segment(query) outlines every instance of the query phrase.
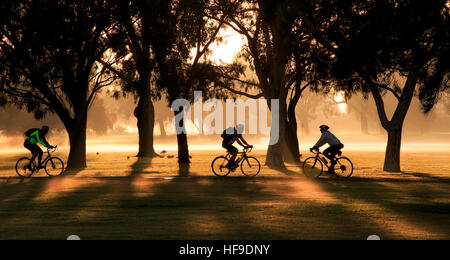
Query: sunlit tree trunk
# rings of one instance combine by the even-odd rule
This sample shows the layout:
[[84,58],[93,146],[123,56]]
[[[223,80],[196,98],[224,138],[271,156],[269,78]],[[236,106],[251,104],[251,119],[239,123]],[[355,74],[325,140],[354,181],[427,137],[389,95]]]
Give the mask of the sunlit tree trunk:
[[83,108],[83,110],[78,111],[74,119],[69,124],[65,124],[69,137],[70,148],[67,165],[67,169],[83,169],[87,167],[86,158],[86,144],[87,116],[87,109]]
[[372,87],[371,89],[372,95],[375,101],[380,120],[383,127],[388,132],[388,139],[385,157],[384,171],[389,172],[401,172],[401,163],[400,159],[401,153],[402,131],[403,125],[408,111],[411,105],[417,82],[417,70],[412,70],[409,74],[401,95],[398,98],[398,105],[391,120],[388,120],[383,99],[378,88]]
[[[283,89],[278,96],[279,102],[280,107],[279,108],[279,126],[278,132],[274,129],[275,125],[273,123],[272,126],[271,139],[273,140],[278,139],[278,142],[275,144],[269,145],[267,153],[266,161],[266,165],[271,168],[278,169],[284,169],[285,167],[284,161],[285,155],[285,140],[286,140],[285,136],[287,124],[287,114],[286,103],[287,93]],[[277,135],[279,136],[272,136]]]
[[399,128],[388,129],[388,141],[385,155],[384,170],[384,171],[391,172],[399,172],[401,171],[400,167],[401,159],[400,161],[401,151],[402,134],[402,130],[403,129]]
[[162,137],[167,137],[167,131],[165,129],[165,123],[164,119],[159,119],[158,122],[160,128],[161,136]]
[[290,121],[293,119],[289,119],[289,120],[286,124],[285,138],[284,143],[284,149],[285,161],[289,163],[298,163],[300,162],[300,158],[299,141],[297,134],[297,122],[295,121]]
[[[188,142],[185,125],[185,122],[184,117],[181,121],[180,119],[180,125],[178,126],[182,131],[183,129],[182,133],[178,134],[177,134],[178,154],[178,162],[181,164],[186,164],[190,163],[190,159]],[[175,116],[176,118],[179,114],[184,113],[184,109],[181,107],[179,111],[175,111]]]
[[154,137],[155,115],[155,110],[154,105],[149,94],[141,96],[137,107],[134,114],[137,119],[137,123],[139,135],[139,148],[138,157],[155,157],[156,153],[154,149]]
[[304,90],[300,88],[300,85],[297,85],[295,89],[295,94],[290,101],[287,113],[287,118],[285,138],[285,152],[284,150],[285,157],[285,161],[289,163],[300,163],[300,148],[298,134],[297,136],[298,130],[298,126],[296,114],[296,108]]

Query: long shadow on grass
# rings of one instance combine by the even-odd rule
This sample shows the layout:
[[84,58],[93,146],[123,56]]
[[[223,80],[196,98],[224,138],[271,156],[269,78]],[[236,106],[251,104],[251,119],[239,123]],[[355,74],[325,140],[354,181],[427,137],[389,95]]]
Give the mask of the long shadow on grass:
[[[29,183],[22,185],[3,185],[0,195],[1,202],[0,217],[0,239],[6,239],[10,240],[21,239],[54,239],[63,240],[70,235],[85,235],[86,238],[98,224],[107,220],[108,214],[102,211],[109,206],[107,203],[103,203],[99,198],[112,192],[112,186],[99,183],[92,184],[88,183],[84,183],[86,180],[67,177],[51,178],[46,178],[34,179]],[[94,221],[90,221],[91,216],[100,218]],[[70,187],[72,182],[78,182],[72,189]],[[62,190],[68,188],[69,185],[69,190]]]
[[[135,179],[130,181],[129,189],[124,190],[116,213],[127,212],[127,231],[119,236],[137,239],[226,239],[230,240],[244,239],[316,239],[345,238],[362,239],[365,230],[369,234],[377,229],[373,224],[366,221],[361,221],[351,212],[341,205],[330,203],[326,205],[320,202],[312,201],[287,196],[283,194],[295,192],[290,185],[279,185],[280,191],[267,189],[267,185],[271,185],[271,181],[257,181],[240,177],[231,178],[176,178],[172,180],[162,180],[158,182],[140,182]],[[286,206],[291,204],[301,206],[296,210]],[[134,195],[137,189],[141,191],[140,195]],[[350,232],[345,228],[355,226]],[[347,224],[342,225],[344,219]],[[147,191],[150,195],[145,195]]]
[[182,177],[187,177],[191,174],[190,169],[191,171],[191,167],[190,163],[179,163],[179,176]]
[[153,158],[144,158],[138,157],[136,162],[131,165],[130,168],[130,173],[132,176],[135,175],[143,174],[148,173],[158,173],[160,172],[155,172],[145,171],[152,166]]
[[[396,211],[402,216],[421,212],[427,208],[413,209],[411,204],[394,201],[399,191],[378,183],[365,183],[360,188],[361,182],[348,182],[327,180],[316,182],[301,179],[291,180],[249,179],[241,177],[227,178],[193,178],[155,179],[149,180],[138,176],[130,177],[72,180],[77,182],[73,189],[60,191],[64,186],[71,185],[71,178],[52,183],[50,179],[40,179],[28,184],[11,186],[3,185],[0,191],[0,224],[0,238],[11,239],[35,238],[40,239],[63,239],[69,235],[75,234],[87,239],[285,239],[364,239],[364,235],[379,234],[388,239],[389,235],[382,225],[373,222],[349,207],[354,199]],[[332,195],[331,201],[315,200],[311,193],[316,193],[315,187],[319,187],[325,192]],[[54,197],[39,199],[44,191],[54,191]],[[439,215],[445,212],[445,207],[439,207],[443,212],[431,212]],[[431,204],[418,204],[422,206]]]
[[402,172],[402,174],[408,176],[412,176],[420,178],[422,178],[426,181],[432,180],[430,181],[445,182],[450,182],[450,178],[445,178],[437,176],[434,176],[430,174],[425,173],[411,172]]
[[[447,217],[450,213],[450,206],[449,179],[436,177],[421,173],[413,173],[414,176],[423,178],[423,180],[387,179],[353,178],[349,179],[329,178],[315,180],[314,182],[318,190],[322,190],[332,197],[337,199],[351,211],[334,208],[337,218],[341,217],[340,213],[345,212],[355,216],[347,220],[341,219],[344,223],[348,221],[360,225],[361,216],[354,215],[355,209],[351,209],[353,203],[357,202],[366,205],[372,205],[397,215],[399,223],[403,223],[415,226],[418,230],[422,229],[441,237],[450,237],[450,219]],[[372,230],[385,233],[385,238],[402,238],[402,233],[394,235],[389,231],[389,227],[381,225],[377,223],[373,223],[372,228],[366,231]],[[335,216],[330,220],[336,220]],[[403,238],[409,238],[405,234]],[[418,186],[411,189],[413,185]]]
[[[448,191],[449,186],[447,181],[442,182],[435,179],[428,181],[387,180],[355,179],[345,180],[341,179],[335,180],[320,180],[316,182],[322,190],[334,196],[349,206],[356,202],[375,206],[390,212],[397,216],[396,221],[413,226],[420,230],[423,229],[442,237],[450,238],[450,220],[448,217],[450,213],[450,194]],[[393,236],[388,231],[389,227],[380,226],[380,233],[386,233],[385,237]],[[396,238],[402,237],[402,234],[396,234]],[[442,200],[437,201],[438,198]]]

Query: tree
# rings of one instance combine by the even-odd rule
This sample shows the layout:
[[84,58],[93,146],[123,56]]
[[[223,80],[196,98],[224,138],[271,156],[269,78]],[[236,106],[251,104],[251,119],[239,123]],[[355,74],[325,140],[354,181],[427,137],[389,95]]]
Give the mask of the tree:
[[70,147],[68,162],[68,168],[86,168],[86,128],[88,111],[96,96],[102,88],[113,83],[115,79],[104,66],[100,66],[96,61],[101,59],[112,43],[105,36],[112,23],[109,1],[96,0],[39,1],[21,0],[19,1],[2,1],[0,7],[0,93],[4,95],[3,99],[20,107],[26,107],[28,111],[33,112],[37,118],[43,118],[48,112],[55,113],[62,122],[69,135]]
[[160,51],[162,44],[167,44],[163,41],[168,37],[168,18],[170,15],[171,1],[159,0],[120,0],[115,3],[115,18],[117,21],[117,27],[109,37],[123,39],[114,49],[116,55],[122,58],[120,63],[115,65],[111,68],[120,79],[124,96],[131,93],[137,101],[137,105],[134,111],[134,115],[137,119],[137,124],[139,135],[139,148],[138,157],[153,157],[157,155],[154,148],[155,107],[153,103],[161,98],[160,92],[156,88],[155,82],[156,78],[156,62],[154,53]]
[[165,126],[167,122],[173,119],[173,112],[168,106],[166,100],[166,98],[163,98],[163,99],[155,103],[155,105],[157,112],[155,116],[155,119],[159,126],[161,135],[164,138],[168,136]]
[[376,119],[376,112],[374,113],[374,107],[370,104],[366,98],[358,96],[352,96],[351,98],[347,100],[346,104],[348,105],[349,109],[349,113],[355,113],[359,119],[361,124],[361,133],[364,134],[370,134],[369,125],[369,118],[375,117]]
[[[382,126],[388,132],[388,139],[384,170],[390,172],[400,172],[400,157],[403,123],[416,92],[421,101],[425,112],[430,111],[439,99],[441,93],[449,87],[449,44],[450,12],[445,0],[429,2],[421,1],[396,1],[392,0],[376,1],[302,1],[303,7],[300,15],[309,31],[314,35],[315,39],[333,54],[335,58],[333,74],[348,92],[360,91],[371,94],[374,99]],[[393,95],[397,99],[398,103],[390,119],[385,107],[383,96],[387,94]]]
[[297,121],[295,111],[304,90],[310,87],[320,88],[319,80],[327,57],[311,41],[311,37],[304,33],[298,19],[296,2],[290,1],[282,1],[261,0],[257,1],[219,1],[223,9],[231,13],[226,24],[244,37],[247,43],[242,55],[257,76],[257,82],[241,78],[241,75],[225,74],[224,77],[234,80],[241,85],[241,89],[227,89],[236,94],[257,99],[263,97],[268,101],[269,108],[272,100],[280,100],[280,109],[279,142],[269,146],[267,154],[266,163],[269,167],[278,168],[284,168],[284,161],[299,162],[300,156],[297,132]]
[[[159,77],[157,81],[160,90],[164,92],[171,106],[175,100],[182,99],[194,101],[194,90],[202,91],[205,95],[205,98],[213,97],[221,97],[221,91],[217,90],[216,86],[230,83],[218,76],[218,70],[219,66],[208,60],[211,44],[220,40],[219,34],[224,25],[225,14],[215,9],[214,2],[198,0],[181,0],[172,2],[169,15],[170,19],[165,28],[170,33],[165,39],[161,39],[161,47],[160,51],[154,53],[157,64]],[[180,164],[185,164],[190,163],[190,158],[186,127],[184,117],[177,127],[183,131],[177,132],[178,152],[178,159]],[[188,112],[181,108],[178,110],[174,111],[175,117]],[[207,19],[209,17],[216,17],[215,22]]]

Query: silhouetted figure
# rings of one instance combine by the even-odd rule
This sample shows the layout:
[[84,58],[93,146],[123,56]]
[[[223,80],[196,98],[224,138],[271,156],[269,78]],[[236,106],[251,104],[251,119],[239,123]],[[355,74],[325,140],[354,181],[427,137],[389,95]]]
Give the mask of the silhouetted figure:
[[42,167],[41,163],[42,161],[43,152],[42,149],[37,145],[40,144],[47,148],[53,148],[53,146],[48,143],[46,139],[46,135],[47,135],[49,131],[49,127],[48,126],[44,126],[40,129],[36,128],[30,129],[24,133],[27,139],[25,140],[24,147],[28,149],[32,154],[31,162],[33,162],[38,156],[38,169]]
[[333,174],[335,173],[334,168],[334,167],[337,163],[335,159],[336,155],[341,154],[341,149],[345,148],[344,147],[344,146],[338,138],[333,134],[329,131],[330,127],[326,125],[323,125],[319,127],[322,134],[322,136],[314,147],[310,149],[311,151],[316,150],[318,151],[320,147],[321,147],[326,144],[330,144],[330,147],[326,149],[323,153],[331,162],[331,167],[330,167],[328,172]]
[[226,166],[228,168],[238,167],[238,165],[236,165],[235,160],[237,156],[239,151],[239,149],[232,145],[236,142],[241,146],[246,149],[249,148],[253,148],[253,146],[249,145],[243,137],[242,135],[244,131],[245,127],[245,126],[241,124],[236,127],[237,128],[231,127],[229,128],[224,131],[222,135],[223,140],[222,147],[228,151],[231,155],[231,158],[229,162]]

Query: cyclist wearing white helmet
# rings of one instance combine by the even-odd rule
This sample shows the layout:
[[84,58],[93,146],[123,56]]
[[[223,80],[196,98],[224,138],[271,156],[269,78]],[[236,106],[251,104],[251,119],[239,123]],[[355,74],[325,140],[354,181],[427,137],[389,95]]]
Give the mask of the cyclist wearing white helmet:
[[329,131],[330,127],[326,125],[323,125],[319,127],[322,134],[322,135],[320,139],[314,147],[309,150],[313,151],[316,150],[316,151],[320,150],[318,149],[327,143],[330,147],[327,148],[323,153],[331,162],[330,173],[334,173],[334,167],[337,163],[335,159],[336,155],[341,154],[341,149],[345,148],[344,147],[344,146],[338,138],[333,134]]
[[254,147],[250,145],[249,145],[243,137],[242,134],[244,133],[245,127],[242,123],[236,127],[237,128],[231,127],[225,130],[221,136],[222,136],[223,140],[222,147],[228,151],[230,153],[231,157],[230,161],[226,167],[228,168],[231,167],[237,167],[235,160],[237,156],[239,151],[233,144],[236,142],[241,146],[245,148],[245,149],[252,148]]
[[43,153],[42,149],[38,146],[38,143],[45,147],[50,148],[54,148],[47,142],[46,138],[46,134],[47,135],[49,131],[49,127],[48,126],[44,126],[40,129],[36,128],[30,129],[29,130],[25,132],[26,139],[24,145],[24,147],[28,149],[32,153],[32,157],[31,159],[32,163],[38,156],[38,164],[39,162],[38,168],[42,168],[41,164]]

